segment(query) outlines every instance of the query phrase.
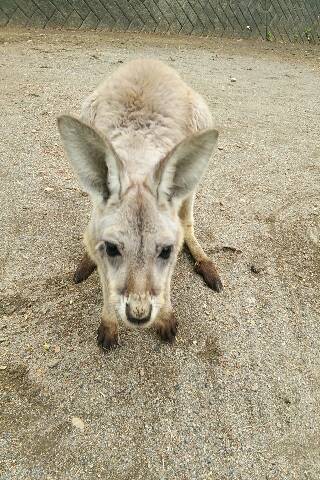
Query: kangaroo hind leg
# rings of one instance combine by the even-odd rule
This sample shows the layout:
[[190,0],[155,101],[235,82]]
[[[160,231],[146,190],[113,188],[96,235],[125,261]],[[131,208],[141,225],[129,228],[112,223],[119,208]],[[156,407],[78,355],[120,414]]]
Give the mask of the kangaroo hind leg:
[[205,253],[197,239],[194,232],[193,206],[194,200],[194,193],[183,202],[179,213],[184,231],[184,236],[185,242],[191,254],[195,261],[195,271],[201,275],[208,286],[219,293],[223,288],[223,286],[216,267],[214,263]]

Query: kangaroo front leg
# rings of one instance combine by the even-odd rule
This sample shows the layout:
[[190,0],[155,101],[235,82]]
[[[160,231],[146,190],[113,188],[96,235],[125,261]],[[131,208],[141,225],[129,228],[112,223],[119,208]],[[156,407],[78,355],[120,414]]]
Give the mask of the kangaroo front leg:
[[100,346],[105,349],[108,349],[118,344],[118,324],[116,314],[113,309],[108,309],[104,308],[103,310],[101,323],[98,329],[97,341]]
[[156,329],[162,340],[166,342],[173,342],[175,339],[178,324],[175,318],[170,298],[170,279],[168,285],[166,289],[165,300],[166,300],[164,306],[160,310],[155,322]]
[[156,322],[156,328],[158,333],[163,341],[171,343],[175,340],[177,329],[178,324],[176,320],[172,308],[168,309],[164,308],[160,310],[159,315]]
[[[97,341],[100,346],[104,349],[108,349],[118,344],[118,321],[116,312],[112,304],[108,300],[108,294],[107,287],[103,286],[103,300],[104,302],[101,322],[97,334]],[[105,285],[104,282],[102,285]]]
[[180,210],[179,215],[180,216],[184,232],[184,236],[185,242],[191,254],[195,261],[195,270],[202,276],[209,287],[218,292],[220,292],[223,287],[216,267],[212,260],[206,255],[194,234],[194,226],[193,211],[194,195],[190,195],[183,203]]
[[88,254],[85,252],[73,276],[74,283],[78,284],[85,280],[93,273],[96,268],[96,264],[92,261]]

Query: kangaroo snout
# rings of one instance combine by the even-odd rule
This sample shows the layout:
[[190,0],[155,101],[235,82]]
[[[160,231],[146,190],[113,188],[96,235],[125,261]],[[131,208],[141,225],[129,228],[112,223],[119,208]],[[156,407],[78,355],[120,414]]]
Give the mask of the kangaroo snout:
[[128,322],[136,326],[145,324],[150,321],[152,310],[152,304],[146,299],[142,298],[139,296],[135,296],[127,301],[126,306],[126,315]]

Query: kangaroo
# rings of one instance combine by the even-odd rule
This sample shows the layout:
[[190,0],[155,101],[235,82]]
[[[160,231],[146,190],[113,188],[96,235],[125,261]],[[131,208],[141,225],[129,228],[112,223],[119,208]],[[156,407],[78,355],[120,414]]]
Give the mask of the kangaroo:
[[204,252],[194,233],[193,207],[196,188],[204,173],[217,142],[218,132],[212,128],[212,119],[207,104],[201,96],[190,88],[172,68],[157,60],[139,59],[123,65],[97,87],[83,103],[80,120],[68,115],[58,117],[58,127],[66,153],[84,189],[88,192],[92,202],[92,215],[84,236],[86,252],[74,275],[75,283],[83,281],[97,268],[100,278],[103,295],[102,319],[98,332],[98,342],[105,350],[118,344],[118,318],[129,326],[148,327],[154,324],[162,339],[171,342],[176,337],[177,327],[170,298],[170,282],[178,254],[184,240],[195,262],[195,268],[212,290],[221,291],[222,285],[216,267]]

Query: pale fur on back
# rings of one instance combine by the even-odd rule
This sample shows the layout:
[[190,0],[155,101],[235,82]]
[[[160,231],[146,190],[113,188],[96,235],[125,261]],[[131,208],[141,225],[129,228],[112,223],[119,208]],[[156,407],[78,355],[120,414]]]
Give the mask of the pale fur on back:
[[104,136],[110,140],[119,156],[125,164],[126,171],[131,181],[143,180],[149,173],[153,171],[155,166],[175,145],[188,135],[200,130],[210,128],[212,124],[211,114],[202,96],[193,90],[184,82],[176,71],[159,61],[151,59],[136,59],[120,67],[109,77],[99,85],[96,89],[84,102],[81,116],[82,120],[94,127]]

